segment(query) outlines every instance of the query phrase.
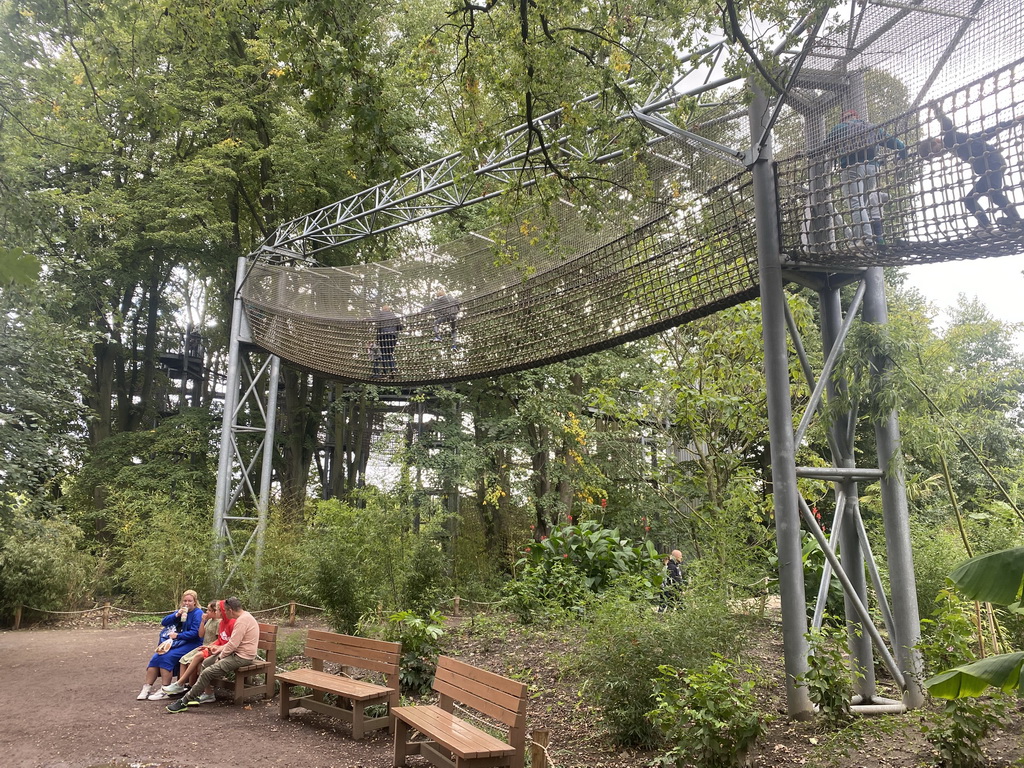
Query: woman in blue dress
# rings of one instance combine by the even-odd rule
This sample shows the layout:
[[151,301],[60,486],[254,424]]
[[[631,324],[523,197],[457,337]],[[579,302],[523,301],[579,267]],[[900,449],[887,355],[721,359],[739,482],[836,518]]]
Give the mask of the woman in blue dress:
[[186,590],[182,596],[179,609],[165,616],[161,622],[162,628],[161,637],[170,641],[170,646],[164,653],[158,652],[153,655],[147,667],[145,683],[136,699],[141,700],[155,700],[168,698],[157,682],[157,677],[161,678],[162,685],[170,685],[173,675],[178,668],[180,658],[190,651],[198,647],[202,642],[200,631],[203,613],[199,606],[198,594],[193,590]]

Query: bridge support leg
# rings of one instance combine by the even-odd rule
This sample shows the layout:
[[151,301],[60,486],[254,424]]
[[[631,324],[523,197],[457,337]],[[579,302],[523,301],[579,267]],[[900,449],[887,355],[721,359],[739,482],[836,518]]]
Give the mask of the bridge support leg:
[[[910,541],[909,519],[903,470],[900,460],[900,433],[896,410],[874,415],[875,434],[879,466],[882,471],[881,490],[895,634],[893,645],[895,658],[906,678],[903,700],[908,708],[920,707],[924,702],[924,692],[922,687],[923,663],[919,652],[915,648],[920,638],[920,622]],[[882,267],[875,267],[867,270],[866,281],[867,287],[863,315],[865,322],[885,324],[888,319]],[[891,364],[884,356],[872,360],[872,374],[876,377],[879,387],[885,385],[885,379]]]
[[[807,620],[803,576],[800,528],[785,313],[785,297],[779,247],[778,208],[770,137],[763,148],[753,147],[751,169],[753,177],[761,299],[773,490],[782,610],[788,715],[799,720],[813,716],[813,709],[806,688],[797,684],[796,679],[807,671]],[[756,96],[749,109],[750,132],[754,143],[763,134],[769,111],[767,99],[754,85]]]

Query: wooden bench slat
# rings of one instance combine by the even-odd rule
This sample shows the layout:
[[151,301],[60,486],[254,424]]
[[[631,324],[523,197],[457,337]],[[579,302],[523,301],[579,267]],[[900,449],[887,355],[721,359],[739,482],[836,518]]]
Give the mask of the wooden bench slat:
[[[524,684],[478,668],[474,668],[472,677],[464,673],[465,668],[471,666],[461,662],[453,665],[448,657],[440,657],[435,678],[435,689],[439,693],[446,695],[508,725],[514,725],[519,718],[525,717],[525,704],[526,688]],[[517,693],[507,693],[504,689],[513,688]]]
[[329,673],[306,669],[299,669],[278,674],[277,678],[284,684],[299,685],[338,695],[342,695],[346,698],[361,700],[377,699],[389,696],[393,689],[364,681],[343,677]]
[[441,744],[464,759],[495,757],[514,754],[515,749],[510,745],[435,705],[422,705],[409,707],[399,707],[392,710],[394,716]]

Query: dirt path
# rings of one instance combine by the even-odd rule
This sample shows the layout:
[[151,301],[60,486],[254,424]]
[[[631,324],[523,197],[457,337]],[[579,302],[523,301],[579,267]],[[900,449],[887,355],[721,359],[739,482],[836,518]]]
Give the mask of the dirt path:
[[7,768],[106,768],[110,766],[134,766],[138,768],[189,768],[279,766],[307,766],[311,768],[390,768],[391,744],[386,730],[357,743],[348,738],[348,727],[305,711],[281,722],[276,698],[269,702],[254,700],[242,708],[221,701],[173,715],[163,709],[168,702],[136,701],[156,632],[152,626],[106,629],[60,629],[0,631],[0,766]]

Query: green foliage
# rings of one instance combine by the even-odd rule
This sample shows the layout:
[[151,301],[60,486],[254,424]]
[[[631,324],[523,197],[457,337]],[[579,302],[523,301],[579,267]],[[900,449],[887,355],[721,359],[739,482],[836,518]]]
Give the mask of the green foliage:
[[[1021,591],[1024,586],[1024,547],[990,553],[972,558],[958,566],[950,576],[957,588],[969,598],[982,602],[1005,604],[1013,611],[1021,612]],[[957,699],[981,696],[990,686],[1009,692],[1016,690],[1019,695],[1024,695],[1024,652],[1000,654],[958,666],[935,675],[924,682],[931,695],[947,699]]]
[[663,766],[699,765],[705,768],[737,768],[744,765],[749,748],[764,731],[764,720],[758,711],[753,679],[740,679],[739,674],[752,675],[752,669],[738,669],[734,662],[716,654],[714,660],[702,671],[683,672],[670,665],[660,665],[654,683],[656,707],[647,715],[672,747],[657,760]]
[[121,524],[115,534],[114,542],[121,564],[117,571],[120,586],[141,606],[155,610],[165,605],[169,611],[176,605],[183,591],[194,588],[199,594],[201,604],[211,596],[214,575],[211,571],[212,520],[209,515],[183,508],[164,494],[134,494],[127,492],[113,497],[120,514]]
[[554,561],[546,567],[539,567],[529,563],[525,564],[517,577],[504,585],[502,605],[526,625],[540,620],[551,620],[568,613],[580,613],[589,595],[584,575],[572,564],[566,561]]
[[626,577],[645,585],[650,592],[661,579],[661,564],[652,543],[646,540],[638,544],[621,537],[618,530],[605,528],[595,521],[588,521],[577,525],[567,525],[554,530],[551,535],[525,547],[525,556],[516,564],[520,569],[519,577],[505,586],[506,606],[525,622],[564,611],[580,611],[589,595],[602,592],[614,581]]
[[385,634],[386,640],[402,642],[402,658],[400,668],[400,682],[404,692],[424,694],[429,692],[434,678],[443,630],[444,617],[435,611],[425,616],[419,616],[409,611],[403,611],[391,615],[388,619],[388,624]]
[[414,613],[424,615],[438,607],[441,601],[452,594],[449,564],[442,542],[428,532],[424,532],[417,537],[411,549],[407,566],[403,570],[403,577],[401,585],[402,605]]
[[41,610],[72,610],[90,588],[91,559],[78,549],[82,539],[82,531],[66,521],[55,519],[35,519],[16,508],[9,523],[0,523],[0,615],[6,620],[12,615],[15,606],[22,605]]
[[848,667],[844,653],[846,638],[845,632],[825,627],[806,634],[808,642],[808,670],[796,679],[799,685],[806,686],[810,700],[816,705],[820,719],[828,728],[840,728],[852,720],[851,700],[849,692],[851,671]]
[[964,602],[951,589],[942,589],[934,600],[935,606],[931,614],[932,618],[922,620],[922,638],[918,645],[924,662],[926,674],[933,675],[965,659],[973,659],[974,626],[968,615]]
[[981,747],[981,740],[995,727],[999,725],[1006,712],[1005,703],[999,698],[979,699],[962,698],[946,702],[942,712],[933,716],[931,722],[924,722],[922,728],[927,740],[938,751],[937,764],[942,768],[983,768],[988,764]]
[[316,549],[313,554],[314,564],[312,592],[324,610],[333,630],[345,634],[351,634],[356,627],[364,608],[368,605],[365,594],[359,589],[359,575],[356,562],[350,556],[352,545],[342,529],[332,527],[321,532],[316,538]]
[[577,662],[579,671],[601,710],[603,721],[612,739],[622,746],[651,747],[658,742],[658,733],[646,714],[654,708],[653,680],[660,664],[669,664],[678,668],[700,669],[712,659],[712,650],[734,655],[744,642],[744,630],[738,619],[729,613],[725,596],[713,583],[693,585],[684,610],[657,614],[648,601],[637,601],[629,588],[613,589],[596,598],[583,631],[583,641]]
[[923,524],[911,522],[911,539],[918,604],[922,606],[932,605],[949,586],[948,573],[967,556],[962,540],[958,534],[949,527],[933,523]]
[[[805,531],[802,535],[802,544],[801,555],[803,566],[805,593],[812,600],[818,592],[827,561],[826,557],[817,540],[811,533]],[[826,597],[825,614],[832,616],[841,616],[843,611],[843,587],[833,571],[830,581]],[[813,614],[813,605],[809,605],[808,615]]]

